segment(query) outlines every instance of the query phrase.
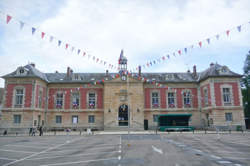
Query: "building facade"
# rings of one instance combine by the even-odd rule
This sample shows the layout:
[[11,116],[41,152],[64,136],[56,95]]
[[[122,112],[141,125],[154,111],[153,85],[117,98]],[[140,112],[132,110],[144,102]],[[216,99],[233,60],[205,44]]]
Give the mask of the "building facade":
[[218,127],[229,126],[234,129],[238,126],[245,126],[240,83],[241,75],[234,73],[226,66],[211,63],[207,70],[197,73],[195,65],[192,72],[178,73],[142,73],[140,67],[138,73],[127,74],[127,59],[121,54],[119,61],[120,72],[116,73],[110,73],[107,71],[103,73],[75,73],[68,67],[66,73],[44,73],[39,71],[34,64],[19,67],[13,72],[4,76],[5,82],[5,87],[2,114],[0,125],[1,130],[7,129],[11,131],[18,130],[27,130],[31,127],[36,127],[42,125],[48,129],[61,129],[70,128],[78,130],[83,130],[87,128],[92,128],[101,130],[110,129],[127,129],[128,125],[132,130],[143,130],[146,121],[150,130],[156,127],[157,115],[162,114],[192,114],[189,124],[198,128],[205,127]]

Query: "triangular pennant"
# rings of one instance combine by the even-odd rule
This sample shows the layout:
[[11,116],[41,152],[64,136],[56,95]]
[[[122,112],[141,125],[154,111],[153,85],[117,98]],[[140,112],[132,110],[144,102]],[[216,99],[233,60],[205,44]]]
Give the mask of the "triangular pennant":
[[184,48],[185,53],[187,53],[187,48]]
[[152,62],[150,62],[151,67],[152,66]]
[[68,48],[69,44],[66,43],[65,48],[66,50]]
[[179,55],[181,55],[181,50],[178,51]]
[[239,26],[237,26],[238,31],[241,32],[241,25]]
[[155,60],[153,60],[153,63],[156,64]]
[[53,36],[50,36],[50,42],[52,42],[54,38]]
[[20,22],[20,29],[23,29],[24,25],[24,22],[20,21],[19,24]]
[[[87,55],[86,54],[86,52],[83,52],[83,56]],[[89,55],[89,59],[90,57],[92,55]]]
[[33,36],[36,30],[36,28],[32,27],[32,34]]
[[230,30],[227,30],[226,32],[227,36],[229,36]]
[[174,51],[173,56],[175,56],[175,52]]
[[199,45],[201,48],[202,46],[202,42],[200,40]]
[[218,33],[216,36],[217,41],[218,40],[220,36],[219,35]]
[[165,60],[165,56],[164,57],[163,55],[162,60]]
[[81,50],[79,49],[78,48],[77,54],[79,54]]
[[61,44],[61,40],[58,40],[58,46],[62,45]]
[[170,58],[169,54],[168,56],[167,54],[168,60]]
[[210,38],[208,38],[206,39],[208,44],[210,44]]
[[7,15],[6,20],[7,25],[12,18],[10,15]]
[[71,51],[73,52],[75,48],[74,49],[73,45]]
[[45,33],[43,31],[41,34],[41,38],[43,39],[45,35]]

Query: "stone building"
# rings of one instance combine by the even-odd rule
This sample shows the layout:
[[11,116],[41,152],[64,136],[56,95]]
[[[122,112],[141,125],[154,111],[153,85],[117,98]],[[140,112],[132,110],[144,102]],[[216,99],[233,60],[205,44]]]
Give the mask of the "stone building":
[[157,115],[162,114],[193,114],[189,124],[198,128],[208,126],[230,126],[232,127],[241,126],[245,127],[240,82],[241,75],[234,73],[226,66],[211,63],[207,70],[197,73],[195,65],[192,72],[174,73],[142,73],[140,67],[138,73],[127,74],[127,60],[121,52],[119,60],[120,71],[117,73],[110,73],[107,71],[103,73],[75,73],[68,67],[66,73],[44,73],[38,70],[33,63],[19,67],[13,72],[4,76],[5,82],[4,102],[2,110],[2,116],[0,124],[1,130],[5,129],[12,130],[26,130],[31,127],[36,127],[42,125],[49,129],[61,129],[70,128],[81,130],[88,128],[102,129],[127,129],[128,126],[134,130],[143,130],[145,120],[151,129],[155,127]]

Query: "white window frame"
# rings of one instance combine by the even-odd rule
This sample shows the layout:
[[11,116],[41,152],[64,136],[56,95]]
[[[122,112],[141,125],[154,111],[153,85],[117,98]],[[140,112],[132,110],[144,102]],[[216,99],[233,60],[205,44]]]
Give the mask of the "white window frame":
[[88,123],[95,123],[95,115],[88,115]]
[[[57,124],[62,124],[62,115],[56,115],[55,118],[55,123]],[[57,121],[57,117],[60,117],[60,123]]]
[[[192,108],[192,91],[190,90],[183,90],[182,93],[182,99],[183,107],[186,108]],[[189,99],[189,104],[184,102],[186,101],[184,100],[186,100]],[[189,96],[187,97],[186,95],[188,92]]]
[[[161,102],[160,95],[160,91],[158,90],[152,90],[150,94],[151,103],[150,101],[151,105],[151,108],[160,108],[160,100]],[[159,94],[158,95],[157,99],[158,97],[158,103],[153,103],[153,94],[155,93]]]
[[79,122],[79,116],[77,115],[72,115],[72,124],[78,124]]
[[[76,91],[75,91],[71,93],[71,104],[70,104],[72,109],[79,109],[80,107],[80,92]],[[75,103],[74,99],[76,99],[77,97],[78,96],[78,103]]]
[[[97,92],[93,90],[89,91],[88,90],[87,97],[87,108],[92,109],[96,109],[97,107]],[[90,94],[95,94],[95,97],[93,99],[90,99]],[[89,104],[91,103],[93,103],[91,102],[94,101],[94,105]],[[90,101],[91,100],[92,100],[92,101]]]
[[[232,85],[226,84],[224,84],[220,86],[221,94],[221,102],[223,106],[233,106],[234,104],[234,100],[233,95],[232,91],[233,93],[232,89]],[[225,102],[224,99],[224,94],[223,90],[224,88],[228,88],[229,90],[229,95],[230,101],[229,102]]]
[[[226,112],[225,115],[225,121],[228,122],[232,122],[233,120],[233,113],[231,112]],[[229,115],[231,116],[228,116]],[[229,119],[229,117],[230,117],[230,118]]]
[[[25,94],[26,90],[25,92],[26,89],[22,86],[16,86],[13,90],[13,95],[14,93],[13,98],[13,107],[19,108],[23,108],[25,105]],[[17,104],[17,90],[23,90],[22,99],[22,103],[21,104]]]
[[[166,101],[167,105],[167,108],[172,109],[177,107],[176,93],[175,91],[167,91],[166,96],[167,103]],[[170,97],[174,99],[174,103],[169,103],[169,93],[173,93],[173,97]]]
[[[57,91],[55,95],[55,108],[58,109],[63,109],[64,107],[64,92],[60,91]],[[62,101],[61,105],[58,101],[58,96],[60,94],[63,96],[59,98],[59,99],[63,100]]]

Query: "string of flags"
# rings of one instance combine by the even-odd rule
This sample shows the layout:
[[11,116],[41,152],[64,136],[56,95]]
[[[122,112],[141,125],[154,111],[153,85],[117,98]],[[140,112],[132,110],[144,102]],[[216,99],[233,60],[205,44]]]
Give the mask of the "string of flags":
[[242,27],[245,26],[250,25],[250,20],[249,22],[242,24],[227,30],[221,33],[217,33],[216,35],[209,37],[196,43],[184,48],[178,50],[173,52],[174,53],[167,53],[161,57],[156,58],[158,59],[148,61],[147,63],[140,65],[139,64],[136,68],[133,68],[133,71],[138,71],[139,67],[140,66],[142,66],[144,68],[148,67],[148,68],[160,63],[160,62],[167,61],[165,60],[169,59],[173,57],[177,57],[175,56],[180,55],[186,54],[193,49],[196,45],[200,48],[204,47],[205,44],[209,45],[213,39],[219,40],[222,35],[225,34],[228,38],[230,34],[234,29],[240,33],[242,31]]
[[33,36],[38,33],[40,33],[40,36],[42,40],[45,40],[46,36],[49,36],[47,37],[50,43],[55,42],[56,42],[58,47],[60,47],[63,45],[66,50],[70,50],[73,54],[73,52],[76,52],[77,55],[81,55],[82,57],[86,57],[89,59],[87,60],[92,60],[96,63],[104,66],[110,69],[120,70],[119,69],[116,65],[115,65],[105,60],[98,57],[94,56],[90,54],[86,51],[82,49],[74,47],[74,46],[69,43],[65,42],[64,42],[56,37],[47,33],[43,31],[40,31],[39,29],[32,26],[31,26],[23,21],[18,20],[12,17],[11,15],[7,14],[4,13],[0,11],[1,15],[2,13],[6,18],[6,24],[10,24],[12,21],[16,21],[19,25],[19,29],[22,30],[25,26],[29,26],[31,29],[31,35]]
[[[222,35],[226,34],[228,37],[233,30],[237,30],[238,32],[242,32],[242,27],[250,24],[250,20],[249,22],[242,24],[227,30],[222,33],[218,33],[215,35],[207,38],[189,46],[178,50],[173,52],[174,53],[167,53],[164,55],[156,59],[149,61],[145,64],[139,65],[131,70],[129,71],[138,71],[140,66],[144,67],[142,68],[151,67],[173,57],[177,57],[175,56],[180,55],[186,54],[193,49],[196,45],[200,48],[205,47],[203,46],[207,43],[209,45],[214,37],[218,41]],[[46,39],[45,38],[47,35],[50,43],[55,41],[56,42],[58,47],[61,47],[62,44],[66,50],[70,49],[72,53],[76,51],[77,55],[81,55],[88,58],[88,60],[92,60],[96,63],[103,65],[108,68],[111,69],[119,70],[119,67],[100,58],[92,55],[83,49],[77,48],[70,44],[71,43],[64,42],[56,37],[47,33],[40,31],[36,28],[32,26],[31,27],[31,34],[33,35],[36,33],[40,33],[42,41]],[[23,29],[25,25],[28,26],[28,24],[22,21],[17,20],[12,17],[12,16],[8,14],[4,14],[4,13],[0,11],[5,17],[6,15],[6,24],[8,24],[12,21],[15,20],[19,23],[20,29],[21,31]]]

